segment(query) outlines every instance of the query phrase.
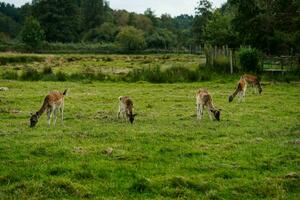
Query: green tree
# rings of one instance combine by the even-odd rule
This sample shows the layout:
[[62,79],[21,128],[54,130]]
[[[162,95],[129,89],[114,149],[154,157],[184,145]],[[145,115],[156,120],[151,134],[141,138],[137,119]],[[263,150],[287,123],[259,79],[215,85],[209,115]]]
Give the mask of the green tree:
[[130,15],[127,11],[123,10],[118,10],[113,12],[114,19],[114,23],[118,26],[127,26],[129,22],[129,15]]
[[22,30],[21,35],[22,41],[26,44],[29,49],[34,49],[39,47],[44,39],[44,32],[40,25],[38,21],[32,17],[28,17],[26,20]]
[[206,0],[200,0],[197,7],[196,8],[196,14],[193,23],[193,27],[192,27],[196,43],[200,44],[204,44],[205,42],[204,34],[207,23],[210,21],[213,15],[212,9],[212,5],[210,1]]
[[116,35],[118,31],[118,27],[117,27],[113,24],[108,22],[104,22],[100,27],[94,29],[90,29],[84,36],[83,40],[85,41],[102,42],[113,42],[115,39]]
[[16,37],[20,30],[20,24],[19,24],[12,19],[12,18],[8,16],[3,14],[0,11],[0,32],[4,33],[10,37],[12,38]]
[[104,4],[103,0],[82,0],[83,19],[84,29],[87,30],[98,27],[103,23],[104,23],[105,17],[105,12],[104,14],[105,9],[104,8]]
[[151,8],[147,8],[145,12],[144,13],[145,16],[147,17],[151,20],[153,25],[156,26],[157,26],[157,21],[158,23],[157,17],[155,15],[154,11],[151,10]]
[[214,12],[211,20],[207,22],[205,29],[204,34],[205,41],[209,43],[214,46],[215,45],[219,46],[224,45],[228,45],[231,47],[237,47],[238,45],[238,38],[237,40],[238,35],[237,34],[233,29],[231,25],[232,18],[233,18],[230,14],[226,13],[222,14],[220,10],[219,9]]
[[145,40],[144,33],[143,31],[135,28],[131,26],[127,26],[122,28],[121,29],[117,36],[117,39],[124,48],[129,51],[139,50],[145,48],[146,44]]
[[133,26],[138,29],[140,29],[146,32],[151,32],[153,29],[153,25],[151,20],[146,16],[140,14],[130,13],[129,21],[129,25],[132,26]]
[[175,34],[169,30],[167,29],[158,29],[155,31],[146,38],[147,43],[149,48],[156,48],[169,49],[174,46],[175,46],[176,40],[177,39]]
[[74,42],[79,41],[80,25],[80,21],[81,19],[79,9],[75,0],[33,0],[33,12],[34,16],[38,19],[41,25],[45,32],[46,40],[52,42]]

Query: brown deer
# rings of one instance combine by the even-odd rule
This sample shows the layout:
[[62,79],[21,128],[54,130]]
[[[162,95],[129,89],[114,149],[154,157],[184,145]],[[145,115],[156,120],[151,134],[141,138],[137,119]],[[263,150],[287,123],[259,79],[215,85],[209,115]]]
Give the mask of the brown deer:
[[236,88],[233,94],[229,96],[229,102],[232,102],[233,100],[236,95],[239,95],[239,100],[240,102],[245,100],[245,97],[248,84],[251,85],[253,86],[251,87],[257,87],[259,91],[259,95],[260,93],[261,95],[262,89],[261,85],[257,77],[253,75],[246,74],[242,76],[241,76],[240,80],[239,80]]
[[131,124],[134,122],[135,116],[138,114],[133,114],[133,101],[127,96],[120,96],[119,99],[119,104],[118,119],[120,118],[120,114],[122,114],[122,118],[124,119],[128,119]]
[[30,127],[35,127],[38,122],[38,121],[41,116],[46,110],[47,113],[47,117],[48,125],[50,128],[50,123],[52,115],[53,113],[54,117],[54,125],[55,127],[57,116],[57,111],[60,110],[61,114],[61,120],[63,125],[64,109],[64,98],[67,92],[67,88],[64,92],[54,91],[50,92],[45,98],[42,106],[35,114],[31,114],[30,123]]
[[258,91],[256,90],[257,88],[260,95],[262,91],[262,88],[259,80],[257,76],[252,75],[248,74],[244,74],[241,78],[241,79],[243,78],[246,82],[247,84],[253,86],[251,87],[255,88],[255,91]]
[[235,96],[238,95],[239,95],[239,101],[242,102],[240,101],[244,100],[245,96],[245,93],[247,88],[247,84],[245,80],[246,79],[240,79],[237,84],[237,86],[233,94],[229,96],[229,102],[232,102]]
[[200,121],[202,119],[203,115],[203,111],[205,106],[206,106],[208,110],[208,114],[211,120],[212,120],[212,116],[211,113],[213,113],[216,120],[219,121],[220,121],[220,114],[221,109],[217,109],[214,105],[213,103],[212,96],[208,93],[207,89],[199,89],[197,93],[196,94],[197,115],[197,117]]

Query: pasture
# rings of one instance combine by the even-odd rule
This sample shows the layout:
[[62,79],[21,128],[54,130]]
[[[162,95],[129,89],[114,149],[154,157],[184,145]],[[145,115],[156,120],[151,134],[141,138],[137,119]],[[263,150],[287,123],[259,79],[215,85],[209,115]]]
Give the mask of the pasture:
[[[11,89],[0,93],[0,199],[174,199],[297,199],[300,194],[300,181],[299,177],[300,165],[299,138],[300,132],[300,116],[299,111],[300,87],[298,83],[279,83],[262,85],[264,90],[261,96],[254,94],[250,88],[247,93],[245,102],[239,103],[235,100],[228,104],[228,96],[234,89],[237,77],[232,80],[218,80],[207,82],[171,84],[153,84],[142,82],[135,83],[89,82],[31,82],[2,80],[0,84]],[[50,91],[56,89],[63,90],[69,87],[69,93],[65,100],[65,122],[63,127],[58,119],[56,127],[47,128],[45,113],[35,129],[29,128],[29,113],[37,111],[42,104],[44,96]],[[223,109],[220,122],[210,121],[205,111],[202,122],[196,121],[195,92],[200,87],[207,87],[212,94],[216,106]],[[119,95],[130,95],[134,101],[135,111],[138,115],[134,124],[123,123],[116,118],[118,109],[118,99]]]

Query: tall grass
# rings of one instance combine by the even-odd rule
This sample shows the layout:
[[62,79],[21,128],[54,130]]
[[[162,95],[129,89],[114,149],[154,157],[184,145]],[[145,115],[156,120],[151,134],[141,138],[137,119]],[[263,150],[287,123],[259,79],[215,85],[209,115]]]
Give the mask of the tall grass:
[[196,69],[189,69],[185,67],[178,66],[174,66],[169,68],[165,70],[163,70],[158,66],[154,66],[156,67],[148,67],[140,69],[136,69],[131,72],[127,75],[127,81],[131,82],[144,81],[150,82],[153,83],[168,83],[183,82],[187,82],[206,81],[211,80],[210,72],[208,72],[206,68],[199,67]]
[[144,81],[152,83],[168,83],[185,82],[208,81],[212,79],[211,73],[206,69],[202,67],[195,69],[189,69],[185,67],[178,66],[174,66],[169,68],[163,71],[160,66],[149,67],[145,67],[140,69],[135,69],[127,74],[113,75],[105,74],[101,72],[97,72],[94,68],[88,67],[84,69],[79,73],[74,73],[68,74],[61,71],[54,73],[51,67],[47,66],[40,71],[30,67],[26,67],[23,71],[20,76],[15,72],[7,72],[2,74],[3,79],[17,80],[36,81],[40,80],[47,81],[79,81],[84,80],[107,81],[118,81],[133,82]]

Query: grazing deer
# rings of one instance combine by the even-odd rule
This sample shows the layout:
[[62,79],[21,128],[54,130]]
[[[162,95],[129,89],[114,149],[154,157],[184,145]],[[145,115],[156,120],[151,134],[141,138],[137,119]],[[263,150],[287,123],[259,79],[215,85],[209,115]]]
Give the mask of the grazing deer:
[[133,102],[129,97],[125,96],[120,96],[119,99],[119,104],[118,119],[120,118],[120,114],[122,114],[122,118],[124,119],[128,119],[131,124],[133,123],[134,119],[137,114],[133,114]]
[[257,92],[257,88],[260,95],[262,91],[262,88],[259,80],[257,76],[252,75],[248,74],[246,74],[242,76],[241,79],[244,79],[248,85],[250,85],[255,88],[256,93]]
[[42,106],[39,111],[38,110],[35,114],[31,114],[30,123],[30,127],[35,127],[38,122],[38,121],[41,116],[46,110],[47,113],[47,117],[48,125],[50,128],[50,123],[52,115],[53,112],[54,118],[54,125],[55,127],[57,116],[57,111],[60,110],[61,114],[61,120],[63,124],[64,100],[64,98],[67,92],[67,88],[64,92],[54,91],[50,92],[45,98]]
[[238,93],[239,96],[239,100],[241,103],[242,99],[243,101],[245,97],[245,93],[247,88],[247,81],[246,83],[245,78],[244,80],[243,78],[239,80],[236,88],[233,94],[229,96],[229,102],[232,102],[234,98]]
[[232,102],[234,98],[238,93],[239,97],[239,100],[240,102],[245,100],[245,97],[248,83],[250,85],[252,85],[252,87],[257,87],[259,91],[259,94],[261,94],[262,90],[260,83],[257,77],[252,75],[246,74],[242,76],[238,82],[236,89],[233,94],[229,96],[229,102]]
[[216,120],[219,121],[220,121],[220,113],[221,109],[217,109],[214,105],[213,103],[212,96],[208,93],[207,89],[199,89],[197,93],[196,94],[197,115],[197,117],[200,121],[202,119],[203,115],[204,106],[206,106],[207,107],[209,116],[212,121],[212,117],[211,113],[213,113]]

